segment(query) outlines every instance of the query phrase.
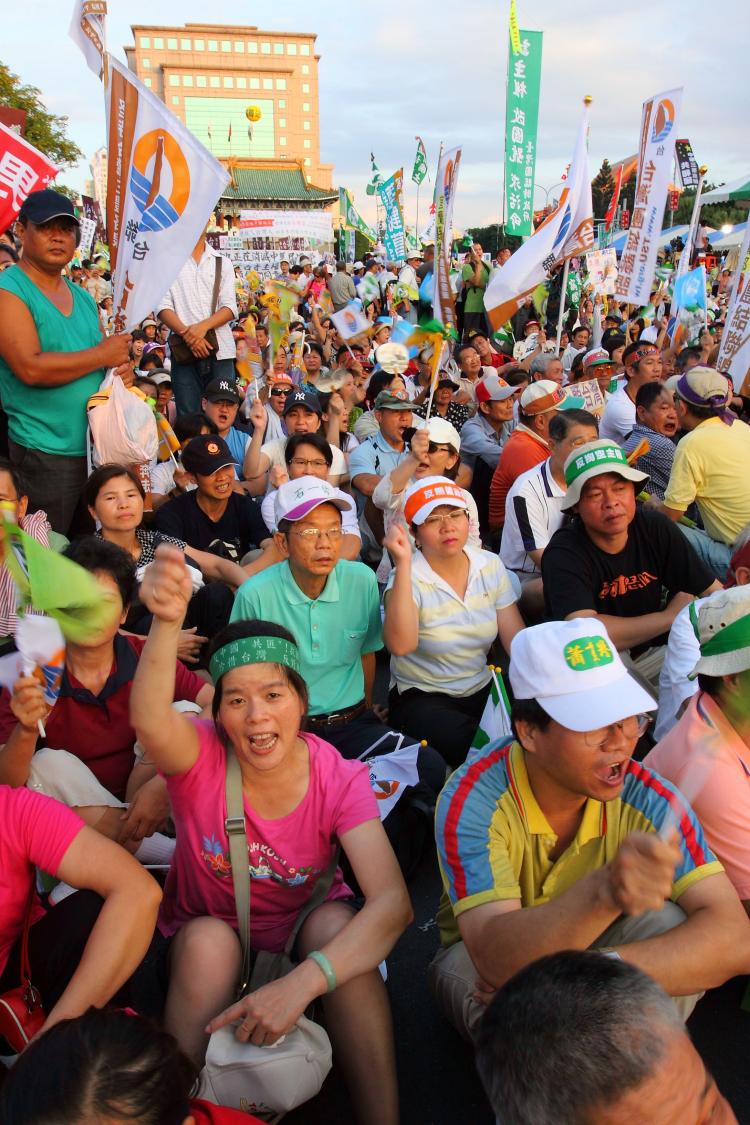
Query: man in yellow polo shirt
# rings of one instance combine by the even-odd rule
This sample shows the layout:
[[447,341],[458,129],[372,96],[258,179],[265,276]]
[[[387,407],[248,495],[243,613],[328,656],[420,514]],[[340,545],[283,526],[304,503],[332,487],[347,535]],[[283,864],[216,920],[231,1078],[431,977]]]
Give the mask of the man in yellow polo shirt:
[[686,1019],[701,993],[750,968],[750,924],[736,893],[705,841],[702,829],[685,799],[671,784],[631,759],[639,738],[656,703],[628,673],[602,624],[589,618],[541,624],[521,631],[512,641],[510,679],[514,695],[512,718],[517,738],[468,761],[453,774],[440,795],[436,813],[436,835],[444,892],[438,916],[442,945],[430,968],[431,983],[440,1007],[463,1035],[472,1037],[492,993],[519,970],[539,957],[564,949],[605,948],[645,970],[674,998]]
[[684,434],[677,447],[664,499],[663,512],[677,521],[695,500],[706,531],[679,525],[700,556],[722,581],[725,577],[736,540],[750,523],[750,427],[740,420],[727,408],[734,392],[728,377],[711,368],[698,365],[682,375],[675,388],[675,404],[680,427]]

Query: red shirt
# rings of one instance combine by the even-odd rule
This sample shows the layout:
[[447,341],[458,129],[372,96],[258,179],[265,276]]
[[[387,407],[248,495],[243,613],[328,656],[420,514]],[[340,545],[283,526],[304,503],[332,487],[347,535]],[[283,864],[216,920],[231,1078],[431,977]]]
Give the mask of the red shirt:
[[[43,745],[69,751],[85,763],[103,786],[119,800],[124,800],[127,783],[134,764],[133,752],[136,736],[129,717],[130,694],[139,656],[145,644],[145,638],[117,635],[114,639],[114,656],[110,674],[100,694],[94,695],[64,669],[59,698],[45,721],[46,737]],[[206,682],[177,661],[174,699],[194,701]],[[10,708],[10,695],[4,688],[0,700],[0,743],[6,742],[17,722]]]
[[263,1125],[260,1119],[245,1112],[230,1108],[217,1106],[201,1099],[190,1099],[190,1111],[197,1125]]
[[489,524],[491,529],[504,525],[506,497],[510,488],[519,476],[547,459],[549,455],[549,449],[542,439],[534,436],[528,429],[520,427],[513,431],[503,449],[491,482],[489,502]]

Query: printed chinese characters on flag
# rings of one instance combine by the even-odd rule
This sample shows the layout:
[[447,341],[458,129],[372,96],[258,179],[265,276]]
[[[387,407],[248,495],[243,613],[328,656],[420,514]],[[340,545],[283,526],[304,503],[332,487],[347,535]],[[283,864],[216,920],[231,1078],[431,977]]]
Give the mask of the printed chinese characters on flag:
[[229,178],[225,169],[157,97],[144,87],[124,65],[108,54],[107,112],[108,140],[107,232],[114,275],[114,315],[118,331],[138,323],[155,309],[195,247]]
[[31,192],[44,189],[57,174],[58,168],[48,158],[13,131],[0,123],[0,233],[5,232],[17,216],[23,203]]

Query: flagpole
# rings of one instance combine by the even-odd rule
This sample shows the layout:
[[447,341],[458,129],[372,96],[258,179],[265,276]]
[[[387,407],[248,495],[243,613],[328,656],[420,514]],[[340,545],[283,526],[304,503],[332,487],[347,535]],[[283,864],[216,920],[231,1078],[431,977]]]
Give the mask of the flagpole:
[[415,237],[418,245],[420,241],[419,234],[419,207],[420,191],[421,181],[417,182],[416,209]]
[[[682,276],[690,270],[693,244],[701,206],[701,199],[704,180],[708,168],[704,165],[699,168],[699,179],[686,244],[681,255],[680,260],[674,274],[674,282],[678,281]],[[676,307],[673,295],[670,307],[670,315],[674,315]]]
[[568,276],[569,274],[569,265],[570,259],[566,257],[564,265],[561,293],[560,305],[558,317],[556,340],[556,350],[559,357],[562,330],[563,325]]

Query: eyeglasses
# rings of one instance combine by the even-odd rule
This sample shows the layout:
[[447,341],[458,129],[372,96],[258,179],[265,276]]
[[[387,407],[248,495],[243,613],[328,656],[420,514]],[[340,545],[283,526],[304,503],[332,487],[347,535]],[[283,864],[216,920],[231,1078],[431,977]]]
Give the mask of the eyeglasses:
[[289,464],[302,468],[312,467],[317,468],[328,468],[328,463],[323,459],[314,459],[292,458]]
[[291,388],[273,388],[270,393],[272,397],[284,397],[288,396],[291,392]]
[[587,746],[600,748],[613,738],[617,729],[628,739],[638,738],[643,735],[652,721],[652,717],[647,714],[640,714],[612,724],[598,731],[584,732],[582,737]]
[[463,519],[468,518],[468,511],[465,509],[456,509],[450,513],[434,515],[427,517],[423,522],[422,527],[434,527],[446,525],[450,527],[457,527],[462,523]]
[[322,536],[326,536],[332,541],[336,541],[342,536],[343,532],[341,527],[326,529],[322,529],[314,527],[306,527],[308,528],[296,529],[292,532],[299,537],[309,541],[318,541]]

